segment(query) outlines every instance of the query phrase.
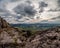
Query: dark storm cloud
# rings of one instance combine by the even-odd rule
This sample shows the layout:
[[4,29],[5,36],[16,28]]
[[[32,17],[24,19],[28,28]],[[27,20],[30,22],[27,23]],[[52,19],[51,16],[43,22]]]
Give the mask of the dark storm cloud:
[[48,20],[43,20],[40,22],[48,22]]
[[52,18],[51,19],[51,20],[60,19],[60,16]]
[[26,6],[24,9],[25,13],[27,13],[29,15],[35,15],[36,11],[34,10],[32,6]]
[[31,4],[32,2],[28,0],[25,2]]
[[24,16],[28,15],[29,16],[34,16],[36,12],[36,9],[35,11],[34,6],[29,5],[31,4],[23,3],[25,4],[21,4],[19,5],[13,9],[17,14],[20,14]]
[[49,11],[48,9],[48,13],[50,11],[55,12],[56,11],[60,11],[60,9],[50,9]]
[[43,2],[39,2],[39,4],[40,12],[39,10],[40,13],[44,11],[44,7],[47,7],[48,5],[48,4],[42,1]]
[[47,3],[43,2],[39,2],[39,7],[47,7],[49,5]]
[[19,1],[21,0],[10,0],[10,2],[14,2]]
[[60,0],[58,0],[58,4],[60,7]]
[[1,3],[1,1],[5,3],[6,2],[12,2],[21,1],[19,0],[0,0]]
[[0,12],[4,12],[6,11],[0,8]]
[[0,0],[1,3],[2,0]]
[[16,15],[12,15],[12,16],[16,16],[14,17],[18,19],[16,20],[24,18],[21,16]]
[[43,12],[44,10],[42,7],[39,11],[39,13]]

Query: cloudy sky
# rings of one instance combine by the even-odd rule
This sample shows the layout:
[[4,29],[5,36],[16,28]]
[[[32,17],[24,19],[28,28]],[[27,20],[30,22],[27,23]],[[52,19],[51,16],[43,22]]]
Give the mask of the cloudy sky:
[[60,23],[60,0],[0,0],[0,16],[6,20],[7,22],[15,24],[18,23]]

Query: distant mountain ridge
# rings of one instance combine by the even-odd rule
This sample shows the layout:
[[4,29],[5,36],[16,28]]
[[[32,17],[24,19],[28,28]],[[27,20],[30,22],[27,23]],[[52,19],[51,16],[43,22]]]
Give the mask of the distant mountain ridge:
[[25,28],[33,28],[37,30],[38,29],[43,29],[48,28],[46,29],[50,28],[60,26],[60,24],[55,24],[43,23],[38,23],[34,24],[9,24],[14,27]]
[[43,23],[36,23],[34,24],[11,24],[9,25],[16,26],[14,25],[19,26],[21,25],[26,26],[32,26],[32,25],[36,26],[40,25],[41,26],[47,26],[51,25],[60,26],[60,24],[55,24]]

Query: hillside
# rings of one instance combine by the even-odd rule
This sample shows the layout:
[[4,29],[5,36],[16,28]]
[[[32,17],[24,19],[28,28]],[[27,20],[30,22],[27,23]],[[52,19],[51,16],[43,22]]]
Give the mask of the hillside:
[[[8,23],[3,19],[0,17],[0,46],[1,48],[5,48],[7,46],[8,47],[12,44],[12,46],[15,45],[22,44],[24,40],[25,40],[27,39],[23,36],[22,35],[21,31],[22,33],[22,31],[16,28],[10,26],[9,23]],[[20,35],[20,33],[21,33],[21,34]],[[9,45],[9,46],[8,46],[8,45]]]
[[55,27],[57,28],[54,28],[42,31],[38,32],[34,35],[28,39],[28,42],[25,47],[28,48],[60,48],[60,27]]
[[9,23],[8,23],[3,19],[0,17],[0,48],[60,48],[60,27],[56,27],[45,30],[39,31],[35,31],[34,35],[33,33],[32,35],[30,30],[23,30],[22,28],[22,30],[19,28],[15,28],[9,25]]

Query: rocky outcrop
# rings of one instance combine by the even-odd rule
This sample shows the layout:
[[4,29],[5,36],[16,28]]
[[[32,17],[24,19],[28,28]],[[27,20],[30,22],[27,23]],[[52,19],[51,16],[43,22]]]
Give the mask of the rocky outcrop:
[[4,19],[0,17],[0,29],[3,28],[11,27],[9,25],[9,23],[7,23]]
[[55,27],[57,28],[48,29],[37,33],[33,36],[28,39],[26,44],[25,47],[26,48],[60,48],[60,27]]
[[[3,45],[7,45],[8,46],[9,44],[9,47],[12,43],[12,45],[16,45],[20,44],[21,45],[22,44],[25,39],[26,41],[26,38],[25,37],[21,35],[21,30],[17,28],[11,27],[10,27],[9,23],[8,23],[3,19],[0,17],[0,47],[2,48],[6,48],[7,47]],[[3,47],[3,46],[4,46],[5,47]]]

